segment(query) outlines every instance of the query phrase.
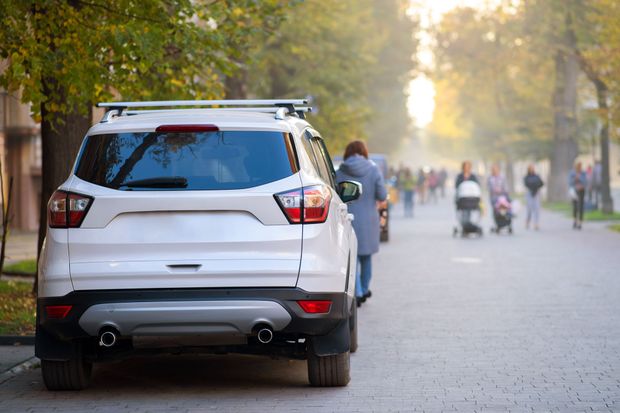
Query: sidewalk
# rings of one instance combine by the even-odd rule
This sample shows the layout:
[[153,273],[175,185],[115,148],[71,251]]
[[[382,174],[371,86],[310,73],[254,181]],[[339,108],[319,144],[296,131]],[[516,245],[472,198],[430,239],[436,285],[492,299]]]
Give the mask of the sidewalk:
[[30,345],[0,345],[0,374],[4,373],[16,366],[28,360],[34,356],[34,346]]
[[8,236],[6,248],[6,264],[28,259],[35,259],[37,255],[37,244],[38,234],[37,232],[33,232],[11,231]]

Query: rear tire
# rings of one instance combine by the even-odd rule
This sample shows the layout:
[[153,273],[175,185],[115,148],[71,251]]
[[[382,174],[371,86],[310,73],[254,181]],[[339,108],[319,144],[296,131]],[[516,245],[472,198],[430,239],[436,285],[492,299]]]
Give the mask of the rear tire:
[[358,346],[358,339],[357,316],[357,305],[355,301],[352,306],[351,315],[349,319],[350,337],[350,353],[356,353]]
[[92,372],[92,363],[84,361],[81,357],[65,361],[41,360],[41,367],[43,380],[48,390],[81,390],[87,387],[90,383]]
[[308,359],[307,361],[309,381],[312,386],[319,387],[329,387],[346,386],[350,380],[350,352],[333,355],[323,356],[317,356],[311,349],[308,353]]

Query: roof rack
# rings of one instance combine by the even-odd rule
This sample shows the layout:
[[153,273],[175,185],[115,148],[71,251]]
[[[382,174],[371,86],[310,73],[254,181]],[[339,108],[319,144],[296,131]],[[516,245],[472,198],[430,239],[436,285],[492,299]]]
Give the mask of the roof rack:
[[[308,99],[273,99],[271,100],[198,100],[164,101],[124,102],[103,102],[96,105],[98,107],[106,108],[106,112],[102,118],[101,123],[109,122],[113,117],[128,115],[134,115],[146,113],[153,113],[159,110],[164,110],[169,111],[175,109],[126,110],[129,108],[158,108],[191,107],[197,108],[204,107],[208,107],[219,110],[238,111],[250,111],[270,113],[275,113],[275,119],[284,119],[287,114],[294,114],[304,120],[306,112],[311,112],[311,107],[304,106],[308,104]],[[296,105],[304,105],[303,107],[296,107]]]

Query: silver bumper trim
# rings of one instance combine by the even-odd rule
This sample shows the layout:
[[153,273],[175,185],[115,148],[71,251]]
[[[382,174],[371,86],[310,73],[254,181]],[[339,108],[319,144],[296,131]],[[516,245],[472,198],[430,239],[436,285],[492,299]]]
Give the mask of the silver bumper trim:
[[284,329],[291,322],[291,316],[281,305],[273,301],[254,301],[239,300],[235,301],[177,301],[155,302],[132,302],[97,304],[87,309],[79,320],[79,324],[89,335],[97,336],[103,326],[113,326],[124,336],[172,335],[193,334],[236,334],[249,335],[257,324],[268,324],[276,331]]

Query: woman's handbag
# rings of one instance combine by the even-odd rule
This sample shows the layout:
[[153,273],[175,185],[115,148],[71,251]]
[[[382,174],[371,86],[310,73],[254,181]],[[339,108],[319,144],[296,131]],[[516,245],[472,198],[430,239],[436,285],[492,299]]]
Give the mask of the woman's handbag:
[[570,199],[573,200],[577,200],[578,198],[577,193],[574,187],[569,187],[568,194]]

